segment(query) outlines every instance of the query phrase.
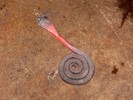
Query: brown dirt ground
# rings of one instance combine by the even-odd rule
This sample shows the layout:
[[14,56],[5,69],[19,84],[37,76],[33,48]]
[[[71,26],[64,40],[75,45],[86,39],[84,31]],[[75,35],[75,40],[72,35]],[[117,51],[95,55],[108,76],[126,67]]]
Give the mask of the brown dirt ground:
[[[123,27],[119,28],[121,22],[122,14],[118,7],[117,8],[116,0],[0,0],[0,100],[133,100],[133,21],[128,17],[125,22]],[[44,12],[54,23],[59,33],[76,47],[90,55],[95,65],[95,72],[94,76],[90,82],[84,85],[76,86],[70,85],[62,81],[58,73],[58,67],[60,63],[63,58],[72,53],[68,49],[64,48],[53,36],[36,24],[36,20],[38,16]]]

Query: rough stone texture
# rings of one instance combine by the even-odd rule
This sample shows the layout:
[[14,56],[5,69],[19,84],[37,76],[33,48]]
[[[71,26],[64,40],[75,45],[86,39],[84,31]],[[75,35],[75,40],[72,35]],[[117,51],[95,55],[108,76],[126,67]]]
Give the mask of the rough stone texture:
[[[121,29],[119,27],[121,23],[122,14],[118,7],[117,8],[116,0],[0,0],[0,100],[133,100],[133,33],[133,20],[129,18],[125,21],[124,25]],[[89,54],[92,58],[94,62],[95,66],[95,72],[94,76],[90,82],[84,85],[80,86],[76,86],[70,85],[61,80],[58,73],[58,66],[64,57],[71,53],[68,49],[64,48],[52,35],[37,25],[36,20],[38,16],[43,13],[44,13],[52,20],[60,34],[69,41],[75,46]]]

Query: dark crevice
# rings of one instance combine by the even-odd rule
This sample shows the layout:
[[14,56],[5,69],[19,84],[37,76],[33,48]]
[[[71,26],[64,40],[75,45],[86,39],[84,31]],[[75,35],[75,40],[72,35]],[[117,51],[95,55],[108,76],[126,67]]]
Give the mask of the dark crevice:
[[0,10],[3,10],[5,8],[5,4],[3,4],[0,8]]
[[119,69],[118,68],[117,69],[115,65],[111,73],[113,74],[117,74],[117,73]]
[[117,0],[118,2],[118,6],[121,10],[123,14],[121,25],[120,27],[122,27],[128,15],[130,15],[133,19],[133,0]]

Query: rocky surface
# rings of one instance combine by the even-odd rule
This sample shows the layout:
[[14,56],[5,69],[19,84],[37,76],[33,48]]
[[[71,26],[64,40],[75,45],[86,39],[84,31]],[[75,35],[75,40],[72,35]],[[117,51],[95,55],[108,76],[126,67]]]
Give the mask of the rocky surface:
[[[0,100],[132,100],[133,98],[133,42],[133,21],[130,17],[126,19],[122,28],[118,28],[121,24],[122,18],[122,14],[120,10],[117,5],[117,0],[50,0],[0,0]],[[69,85],[62,80],[59,75],[58,71],[58,67],[60,63],[63,58],[72,53],[68,49],[64,47],[48,32],[43,29],[37,25],[36,20],[38,16],[42,14],[42,13],[46,14],[50,20],[52,20],[60,34],[76,47],[90,55],[95,65],[95,72],[94,76],[90,82],[84,85],[78,86]]]

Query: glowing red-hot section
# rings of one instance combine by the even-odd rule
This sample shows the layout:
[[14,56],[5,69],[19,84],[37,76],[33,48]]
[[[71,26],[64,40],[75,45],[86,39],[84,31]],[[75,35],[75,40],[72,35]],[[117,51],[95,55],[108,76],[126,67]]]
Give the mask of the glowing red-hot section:
[[55,28],[53,24],[52,23],[46,26],[41,26],[44,28],[55,36],[58,37],[59,35]]
[[53,35],[66,47],[72,51],[80,55],[86,55],[86,54],[73,46],[66,40],[58,34],[58,33],[55,28],[53,24],[50,20],[46,19],[48,18],[44,16],[42,16],[37,19],[38,25],[39,25],[48,31]]
[[69,42],[59,35],[59,34],[56,30],[53,24],[52,23],[47,26],[48,27],[42,26],[44,28],[51,33],[53,34],[51,35],[53,35],[65,46],[69,49],[75,52],[74,49],[75,48],[71,45],[70,44]]

